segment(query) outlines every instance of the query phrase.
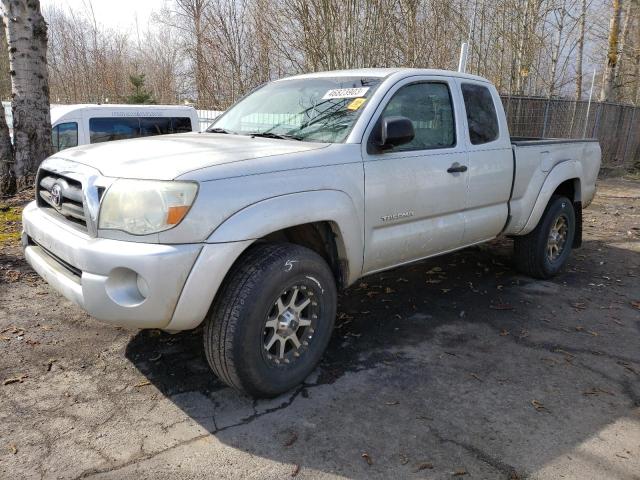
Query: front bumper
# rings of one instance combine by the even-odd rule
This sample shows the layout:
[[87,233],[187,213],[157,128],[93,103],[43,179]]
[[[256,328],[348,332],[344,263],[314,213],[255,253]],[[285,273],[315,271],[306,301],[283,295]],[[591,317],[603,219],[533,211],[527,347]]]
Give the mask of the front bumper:
[[230,266],[251,241],[222,244],[192,244],[168,245],[131,242],[94,238],[46,213],[32,202],[23,210],[23,243],[26,261],[55,289],[99,320],[119,325],[141,328],[163,328],[171,330],[182,330],[195,327],[204,319],[215,294]]

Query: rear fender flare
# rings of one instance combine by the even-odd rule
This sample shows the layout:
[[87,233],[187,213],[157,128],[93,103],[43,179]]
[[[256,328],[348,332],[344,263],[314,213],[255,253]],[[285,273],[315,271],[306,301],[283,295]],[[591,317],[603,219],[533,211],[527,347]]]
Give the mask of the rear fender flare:
[[532,231],[538,224],[551,197],[560,184],[568,180],[576,180],[578,184],[576,191],[577,198],[569,199],[573,202],[580,202],[580,186],[583,174],[582,170],[582,166],[580,162],[571,160],[556,165],[551,171],[544,182],[525,227],[516,235],[525,235]]

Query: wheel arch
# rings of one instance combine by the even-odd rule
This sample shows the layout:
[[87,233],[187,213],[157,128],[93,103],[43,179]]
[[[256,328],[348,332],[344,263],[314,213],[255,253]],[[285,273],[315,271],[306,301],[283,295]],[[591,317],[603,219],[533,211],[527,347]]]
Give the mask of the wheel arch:
[[539,222],[549,202],[553,195],[563,195],[569,198],[573,202],[576,213],[581,212],[582,179],[582,168],[580,163],[576,161],[562,162],[553,168],[545,180],[533,208],[528,220],[524,227],[517,235],[525,235],[533,230]]
[[314,251],[323,257],[332,270],[339,289],[348,286],[349,272],[349,263],[342,233],[338,224],[332,221],[317,221],[284,228],[271,233],[257,240],[258,241],[275,242],[282,241],[306,247]]
[[283,195],[266,199],[246,207],[226,219],[207,239],[207,243],[223,243],[249,240],[260,241],[286,241],[304,246],[315,251],[325,258],[333,270],[339,285],[345,288],[361,276],[363,257],[363,233],[362,218],[350,196],[339,190],[314,190]]

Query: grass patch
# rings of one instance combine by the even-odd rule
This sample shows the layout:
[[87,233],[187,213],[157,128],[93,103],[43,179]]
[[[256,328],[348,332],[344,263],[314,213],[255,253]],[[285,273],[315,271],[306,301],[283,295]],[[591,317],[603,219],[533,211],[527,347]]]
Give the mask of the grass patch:
[[18,207],[9,207],[0,205],[0,245],[20,241],[21,233],[21,216],[22,208]]

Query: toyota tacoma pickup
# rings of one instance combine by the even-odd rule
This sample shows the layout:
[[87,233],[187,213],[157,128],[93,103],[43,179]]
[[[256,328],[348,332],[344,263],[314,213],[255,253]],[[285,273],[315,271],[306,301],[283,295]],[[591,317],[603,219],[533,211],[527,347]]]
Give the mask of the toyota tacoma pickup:
[[511,138],[498,92],[486,79],[466,74],[428,69],[366,69],[306,74],[278,80],[257,88],[224,113],[206,132],[160,136],[78,147],[59,152],[42,162],[36,181],[36,199],[24,209],[22,241],[27,262],[55,289],[99,320],[129,327],[161,329],[172,332],[203,327],[205,354],[214,373],[230,386],[255,397],[275,396],[298,385],[317,365],[329,341],[336,316],[337,291],[370,274],[504,236],[513,237],[516,268],[536,278],[550,278],[565,265],[572,249],[581,244],[582,210],[593,200],[601,150],[596,140]]

